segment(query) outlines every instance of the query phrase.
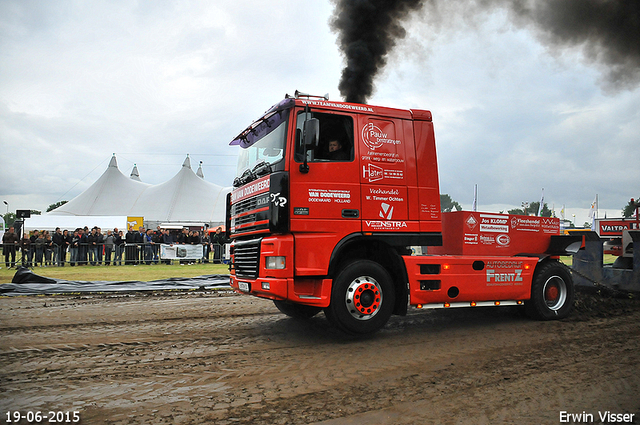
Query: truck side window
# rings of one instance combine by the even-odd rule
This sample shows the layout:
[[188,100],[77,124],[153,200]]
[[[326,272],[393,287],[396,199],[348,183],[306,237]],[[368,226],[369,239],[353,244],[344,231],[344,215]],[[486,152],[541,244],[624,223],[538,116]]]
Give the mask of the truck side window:
[[311,118],[318,118],[320,125],[320,132],[318,144],[315,148],[307,152],[307,161],[311,162],[332,161],[353,161],[354,155],[354,150],[353,121],[352,117],[346,115],[319,113],[308,113],[302,112],[298,114],[297,121],[296,153],[295,158],[297,162],[303,162],[303,148],[300,142],[302,129],[304,125],[305,120]]

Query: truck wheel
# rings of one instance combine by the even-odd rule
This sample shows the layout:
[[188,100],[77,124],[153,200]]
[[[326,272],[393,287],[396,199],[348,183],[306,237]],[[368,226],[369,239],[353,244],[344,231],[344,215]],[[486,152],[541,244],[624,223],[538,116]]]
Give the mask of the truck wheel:
[[531,299],[525,302],[525,308],[529,317],[539,320],[547,320],[562,319],[568,316],[573,308],[575,292],[572,279],[570,272],[564,264],[553,261],[542,265],[534,274],[531,291]]
[[284,314],[290,317],[298,319],[308,319],[314,316],[320,312],[323,308],[305,305],[304,305],[277,300],[274,300],[274,303],[278,310]]
[[391,277],[383,267],[375,262],[367,260],[359,260],[348,265],[342,269],[334,280],[330,304],[325,310],[326,316],[333,325],[348,333],[357,334],[365,334],[374,332],[383,327],[391,316],[395,299],[395,294]]

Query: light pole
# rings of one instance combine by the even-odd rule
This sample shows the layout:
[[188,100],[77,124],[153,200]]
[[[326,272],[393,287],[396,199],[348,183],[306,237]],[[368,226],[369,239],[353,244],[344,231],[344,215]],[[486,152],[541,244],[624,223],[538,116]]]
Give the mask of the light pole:
[[9,216],[8,218],[9,205],[7,201],[5,200],[2,202],[6,205],[7,209],[7,212],[4,218],[3,217],[2,230],[5,230],[6,226],[6,220],[8,220]]

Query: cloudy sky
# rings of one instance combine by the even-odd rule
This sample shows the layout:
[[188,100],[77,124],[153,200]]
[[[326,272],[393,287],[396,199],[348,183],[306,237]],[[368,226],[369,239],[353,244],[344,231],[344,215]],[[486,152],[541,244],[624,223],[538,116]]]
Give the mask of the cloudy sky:
[[[0,4],[0,199],[9,203],[8,210],[31,209],[45,211],[50,204],[75,197],[94,182],[105,170],[114,152],[125,176],[137,164],[142,181],[156,185],[174,177],[188,153],[195,169],[201,160],[206,181],[230,187],[235,171],[236,149],[227,144],[267,108],[297,90],[342,99],[338,86],[345,62],[329,23],[335,6],[331,1],[283,0],[277,3],[257,0],[179,1],[57,1],[3,0]],[[587,220],[590,205],[598,194],[600,216],[618,216],[631,197],[640,197],[640,87],[634,80],[613,84],[609,67],[593,59],[586,45],[553,47],[539,30],[516,19],[507,8],[493,7],[470,13],[468,8],[442,6],[419,9],[402,22],[407,32],[387,57],[387,64],[375,79],[375,90],[367,103],[386,106],[428,109],[434,114],[442,191],[468,209],[472,206],[474,185],[478,184],[479,210],[496,212],[520,206],[523,201],[538,201],[544,187],[544,201],[559,214],[565,204],[565,216],[580,225]]]

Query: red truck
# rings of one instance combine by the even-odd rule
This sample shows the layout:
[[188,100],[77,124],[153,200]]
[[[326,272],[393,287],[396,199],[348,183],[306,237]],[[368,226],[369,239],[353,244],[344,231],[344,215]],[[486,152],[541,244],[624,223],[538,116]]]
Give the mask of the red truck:
[[230,282],[235,291],[273,300],[278,309],[289,316],[308,318],[323,310],[330,323],[349,333],[371,333],[383,327],[392,314],[405,315],[409,305],[419,308],[441,308],[510,305],[520,305],[537,319],[558,319],[566,317],[572,309],[574,290],[570,272],[557,258],[580,248],[582,237],[560,236],[559,219],[470,212],[441,213],[436,150],[432,114],[426,110],[408,110],[331,101],[325,96],[312,96],[296,92],[269,109],[230,143],[241,147],[234,187],[227,200],[227,230],[231,243]]

